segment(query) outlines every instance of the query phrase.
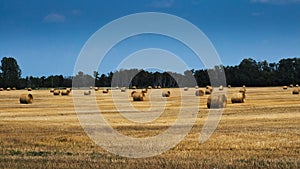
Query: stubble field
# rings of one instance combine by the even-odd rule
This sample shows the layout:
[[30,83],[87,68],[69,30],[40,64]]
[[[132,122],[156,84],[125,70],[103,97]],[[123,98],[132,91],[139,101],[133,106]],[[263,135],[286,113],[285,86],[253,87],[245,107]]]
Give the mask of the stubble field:
[[[234,92],[238,92],[239,88],[233,88],[227,89],[227,106],[224,110],[221,120],[216,130],[206,142],[199,144],[199,138],[201,131],[209,112],[206,106],[207,95],[199,97],[194,96],[195,89],[191,88],[187,91],[180,89],[166,89],[171,91],[171,98],[161,100],[161,89],[152,89],[148,91],[148,97],[159,102],[163,100],[166,106],[163,113],[155,121],[142,124],[136,123],[124,118],[119,112],[115,104],[116,101],[125,102],[119,109],[126,110],[126,101],[131,98],[126,94],[130,94],[131,90],[122,93],[118,89],[103,95],[102,91],[92,91],[91,96],[80,96],[83,100],[87,97],[95,97],[98,106],[105,118],[115,130],[127,136],[140,138],[154,136],[163,132],[173,124],[181,107],[182,95],[188,96],[187,98],[199,101],[200,107],[195,123],[190,131],[182,141],[168,151],[154,157],[142,158],[128,158],[113,154],[100,147],[89,138],[81,126],[74,108],[72,93],[68,96],[54,96],[47,90],[37,90],[29,91],[21,90],[0,92],[0,168],[300,168],[300,95],[292,95],[292,88],[285,90],[279,87],[249,88],[246,93],[246,102],[241,104],[231,104],[230,97]],[[148,111],[151,107],[151,103],[148,99],[142,102],[128,102],[140,111]],[[24,93],[31,93],[34,98],[33,104],[24,105],[19,103],[19,96]]]

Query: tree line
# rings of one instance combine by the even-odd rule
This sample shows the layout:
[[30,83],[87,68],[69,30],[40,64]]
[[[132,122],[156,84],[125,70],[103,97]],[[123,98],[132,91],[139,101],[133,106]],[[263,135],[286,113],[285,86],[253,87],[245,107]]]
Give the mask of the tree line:
[[240,86],[244,85],[249,86],[280,86],[300,83],[300,58],[292,58],[282,59],[277,63],[268,63],[267,60],[258,62],[250,58],[243,59],[239,65],[229,66],[218,65],[211,69],[187,70],[182,74],[174,72],[151,72],[143,70],[133,69],[127,70],[120,70],[101,75],[96,71],[91,75],[80,72],[74,76],[52,75],[47,77],[45,76],[39,77],[27,76],[24,78],[21,77],[21,70],[15,59],[11,57],[5,57],[1,59],[0,72],[0,87],[35,88],[48,88],[69,87],[73,86],[78,87],[87,87],[91,86],[106,87],[129,87],[133,86],[142,87],[152,86],[171,87],[194,86],[194,85],[203,86],[210,85],[213,78],[218,78],[216,73],[220,73],[225,72],[226,82],[232,86]]

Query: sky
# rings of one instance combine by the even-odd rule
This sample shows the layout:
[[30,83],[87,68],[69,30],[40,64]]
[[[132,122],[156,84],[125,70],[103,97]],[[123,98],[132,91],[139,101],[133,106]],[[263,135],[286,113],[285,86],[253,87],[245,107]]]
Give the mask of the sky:
[[[278,62],[282,58],[300,57],[300,0],[129,0],[112,0],[108,1],[100,0],[83,1],[73,0],[46,0],[42,1],[28,0],[0,0],[0,59],[4,57],[15,57],[22,71],[22,77],[29,76],[38,76],[61,75],[68,76],[73,75],[74,66],[81,51],[88,40],[94,33],[107,24],[121,17],[132,14],[144,12],[161,12],[177,16],[186,20],[198,27],[207,37],[213,45],[217,52],[223,65],[238,65],[245,58],[252,58],[258,61]],[[205,68],[204,66],[187,46],[171,38],[148,34],[135,36],[122,41],[114,46],[105,56],[98,69],[101,74],[116,70],[125,58],[142,49],[157,48],[173,53],[186,63],[188,68],[193,69]]]

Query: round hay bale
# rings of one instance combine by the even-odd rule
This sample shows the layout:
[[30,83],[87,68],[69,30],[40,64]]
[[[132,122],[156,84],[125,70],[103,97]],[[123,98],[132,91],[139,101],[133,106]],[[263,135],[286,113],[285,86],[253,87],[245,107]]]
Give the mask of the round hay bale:
[[246,86],[244,85],[241,87],[246,88]]
[[231,85],[228,85],[228,88],[231,88]]
[[131,93],[131,97],[133,97],[133,94],[137,92],[136,91],[132,91]]
[[188,87],[184,87],[184,91],[188,91]]
[[244,103],[245,99],[245,93],[239,93],[241,92],[237,93],[234,93],[231,98],[231,102],[234,103]]
[[93,89],[93,86],[90,86],[90,89]]
[[298,89],[294,89],[292,92],[292,94],[299,94],[299,89],[297,88]]
[[205,94],[211,94],[212,93],[212,89],[205,89]]
[[118,86],[114,88],[117,90],[120,88]]
[[287,86],[283,86],[283,89],[286,90],[289,88]]
[[195,88],[196,89],[198,89],[200,87],[196,85]]
[[293,88],[293,84],[290,84],[290,88]]
[[227,96],[226,98],[225,94],[220,94],[218,95],[210,95],[207,100],[207,108],[225,108],[227,103]]
[[297,84],[294,86],[299,87],[299,85]]
[[5,90],[10,91],[12,89],[9,87]]
[[246,88],[242,88],[238,91],[241,93],[246,93]]
[[157,89],[161,89],[161,86],[159,85],[158,84]]
[[196,90],[195,95],[198,96],[204,96],[205,92],[202,90]]
[[106,94],[109,93],[109,89],[104,89],[106,90],[101,91]]
[[206,88],[207,89],[212,89],[212,86],[207,85]]
[[169,91],[163,91],[162,93],[162,97],[170,97],[171,92]]
[[2,88],[0,88],[0,91],[4,91],[4,89]]
[[136,86],[132,86],[131,89],[137,89],[137,87]]
[[13,87],[12,90],[16,90],[16,87]]
[[221,91],[223,90],[223,86],[221,85],[219,88],[220,92]]
[[53,93],[53,95],[60,95],[60,90],[54,90]]
[[70,88],[66,88],[66,92],[67,91],[70,93],[72,89]]
[[91,91],[90,90],[88,91],[84,91],[84,95],[91,95]]
[[50,89],[50,93],[52,93],[56,90],[53,88],[52,88]]
[[97,91],[100,89],[97,87],[95,87],[94,90]]
[[152,86],[148,86],[148,89],[152,89]]
[[33,101],[33,96],[30,94],[23,94],[21,95],[19,100],[21,104],[31,104]]
[[67,90],[65,90],[61,92],[62,97],[63,96],[65,96],[69,95],[70,92]]
[[146,89],[142,89],[142,93],[147,93],[148,91],[147,87]]
[[31,91],[32,91],[32,88],[29,88],[26,90]]
[[145,97],[144,93],[140,92],[135,92],[132,94],[133,100],[134,101],[143,101],[144,99],[144,95]]
[[121,89],[121,92],[125,92],[126,90],[125,86],[124,88],[123,86]]

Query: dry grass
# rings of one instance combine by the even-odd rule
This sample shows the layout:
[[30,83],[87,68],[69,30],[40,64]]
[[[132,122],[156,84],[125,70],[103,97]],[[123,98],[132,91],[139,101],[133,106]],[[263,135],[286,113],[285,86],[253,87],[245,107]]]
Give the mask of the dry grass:
[[[47,90],[34,90],[29,92],[25,90],[5,91],[0,91],[0,168],[300,168],[300,96],[291,94],[292,88],[283,91],[281,87],[255,88],[247,87],[247,97],[244,104],[231,104],[228,97],[227,105],[217,129],[208,141],[202,144],[198,144],[198,138],[208,114],[206,102],[208,96],[195,97],[195,88],[181,93],[192,99],[199,99],[200,107],[196,123],[185,139],[172,149],[160,155],[154,157],[139,159],[124,158],[110,153],[98,146],[85,134],[78,121],[73,105],[72,97],[56,97]],[[167,129],[176,120],[180,105],[180,89],[169,89],[173,95],[165,100],[167,106],[161,117],[148,124],[137,124],[126,119],[118,113],[111,96],[114,91],[107,94],[95,93],[97,102],[105,117],[116,130],[129,136],[138,137],[152,136],[160,133]],[[129,102],[136,108],[140,110],[148,110],[150,106],[150,99],[162,99],[160,89],[149,94],[147,99],[143,102]],[[19,105],[19,95],[26,93],[31,93],[35,99],[33,104],[27,105]],[[118,97],[113,97],[122,103],[127,101],[132,90],[128,90],[125,92],[115,91]],[[240,88],[226,88],[229,96]],[[124,103],[124,111],[128,105]]]

